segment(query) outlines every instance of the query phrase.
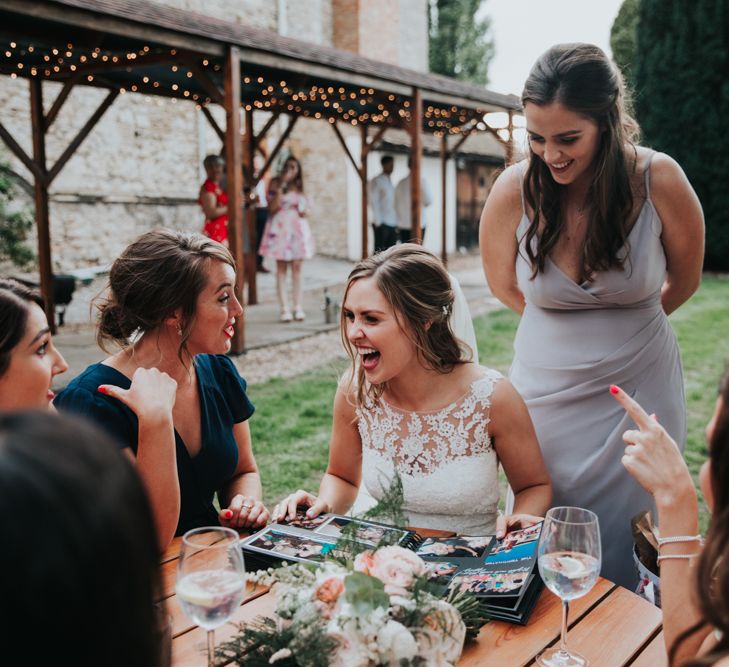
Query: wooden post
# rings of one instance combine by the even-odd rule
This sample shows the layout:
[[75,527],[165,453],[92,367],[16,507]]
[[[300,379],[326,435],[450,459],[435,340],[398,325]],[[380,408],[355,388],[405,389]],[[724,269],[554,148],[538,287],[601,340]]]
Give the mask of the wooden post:
[[412,97],[410,130],[411,134],[411,158],[410,175],[411,197],[411,224],[412,238],[418,242],[422,243],[421,215],[421,168],[422,146],[422,99],[421,90],[414,88]]
[[362,251],[362,259],[368,258],[369,253],[369,248],[368,231],[369,225],[368,214],[368,155],[370,147],[368,143],[367,133],[367,126],[363,124],[361,127],[361,146],[360,169],[359,171],[361,183],[361,217],[362,227],[361,231]]
[[30,87],[30,105],[33,143],[33,159],[41,173],[34,173],[34,184],[35,216],[38,238],[38,255],[41,293],[44,300],[45,313],[52,333],[56,331],[53,291],[52,263],[50,241],[48,194],[45,146],[45,125],[42,94],[42,83],[40,78],[33,78],[29,81]]
[[447,140],[447,133],[444,131],[441,138],[440,152],[441,168],[441,216],[442,238],[442,247],[441,258],[444,264],[447,265],[447,247],[446,238],[447,222],[446,218],[447,214],[447,161],[448,157]]
[[[228,47],[225,57],[224,72],[224,97],[226,116],[225,150],[226,162],[228,206],[228,238],[230,250],[236,263],[236,278],[235,293],[242,304],[245,276],[245,258],[243,250],[243,192],[242,149],[240,119],[241,83],[239,53],[236,47]],[[235,354],[241,354],[245,348],[245,324],[243,315],[236,320],[235,330],[230,351]]]
[[246,184],[249,189],[249,198],[246,203],[245,214],[245,224],[248,231],[249,245],[249,252],[247,260],[248,268],[247,274],[248,278],[248,305],[257,305],[257,262],[256,249],[257,245],[256,212],[253,202],[257,180],[254,174],[254,161],[256,137],[254,136],[253,109],[244,111],[244,122],[245,128],[243,152],[244,164],[244,172],[246,176]]

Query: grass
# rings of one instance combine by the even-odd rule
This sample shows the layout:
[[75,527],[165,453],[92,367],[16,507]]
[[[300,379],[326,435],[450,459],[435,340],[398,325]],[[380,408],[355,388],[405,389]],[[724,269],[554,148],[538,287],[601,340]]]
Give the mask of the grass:
[[[287,380],[276,379],[250,387],[250,395],[257,409],[251,423],[255,454],[262,473],[265,501],[271,505],[288,493],[299,488],[316,491],[321,476],[326,467],[331,426],[332,404],[337,378],[346,366],[346,360]],[[712,413],[717,393],[717,383],[729,359],[729,278],[706,276],[699,291],[670,318],[678,337],[684,366],[688,419],[688,436],[686,446],[686,458],[695,480],[701,464],[707,456],[704,427]],[[511,362],[513,338],[518,324],[518,316],[504,308],[474,320],[480,359],[505,374]],[[707,527],[708,515],[702,503],[702,531]]]

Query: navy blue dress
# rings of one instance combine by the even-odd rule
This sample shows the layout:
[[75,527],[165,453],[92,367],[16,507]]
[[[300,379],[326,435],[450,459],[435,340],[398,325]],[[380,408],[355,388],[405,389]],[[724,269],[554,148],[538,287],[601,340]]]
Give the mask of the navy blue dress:
[[[253,413],[254,407],[246,395],[246,383],[229,358],[223,355],[202,355],[195,356],[195,364],[200,404],[202,445],[199,453],[192,458],[179,435],[175,430],[177,465],[181,497],[181,507],[176,536],[194,527],[219,524],[218,515],[213,505],[213,496],[233,475],[238,463],[238,449],[233,433],[234,424],[247,420]],[[131,380],[111,367],[98,363],[90,366],[77,377],[55,398],[54,405],[61,411],[81,415],[98,424],[118,442],[121,448],[130,447],[136,455],[138,443],[138,421],[134,412],[118,400],[97,391],[98,385],[109,384],[129,389]]]

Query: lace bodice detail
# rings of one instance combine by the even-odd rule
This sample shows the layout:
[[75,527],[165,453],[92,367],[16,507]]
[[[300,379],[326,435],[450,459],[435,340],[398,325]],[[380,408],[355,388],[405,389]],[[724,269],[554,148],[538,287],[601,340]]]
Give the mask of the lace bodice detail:
[[424,412],[404,411],[381,399],[372,409],[357,409],[358,427],[362,442],[364,483],[370,494],[379,499],[396,469],[402,478],[406,510],[412,524],[420,527],[449,529],[472,534],[486,534],[493,531],[498,499],[497,469],[498,462],[489,433],[491,397],[495,384],[503,377],[496,371],[482,367],[482,375],[470,385],[469,391],[458,400],[440,409]]

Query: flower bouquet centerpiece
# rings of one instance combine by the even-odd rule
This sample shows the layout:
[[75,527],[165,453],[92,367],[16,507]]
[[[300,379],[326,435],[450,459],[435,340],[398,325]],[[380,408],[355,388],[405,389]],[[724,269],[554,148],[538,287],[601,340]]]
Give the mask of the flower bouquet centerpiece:
[[[442,590],[429,576],[425,562],[410,550],[391,544],[379,544],[373,549],[355,552],[357,543],[345,534],[318,567],[298,563],[252,574],[250,580],[271,587],[278,601],[273,616],[257,618],[252,624],[240,626],[238,636],[220,646],[216,652],[219,657],[238,665],[254,666],[275,665],[279,667],[373,667],[381,665],[396,665],[405,667],[454,665],[460,655],[467,635],[475,635],[486,620],[482,605],[471,592],[455,591],[442,598]],[[382,503],[366,515],[370,517],[383,515]],[[391,492],[385,504],[393,502]]]

